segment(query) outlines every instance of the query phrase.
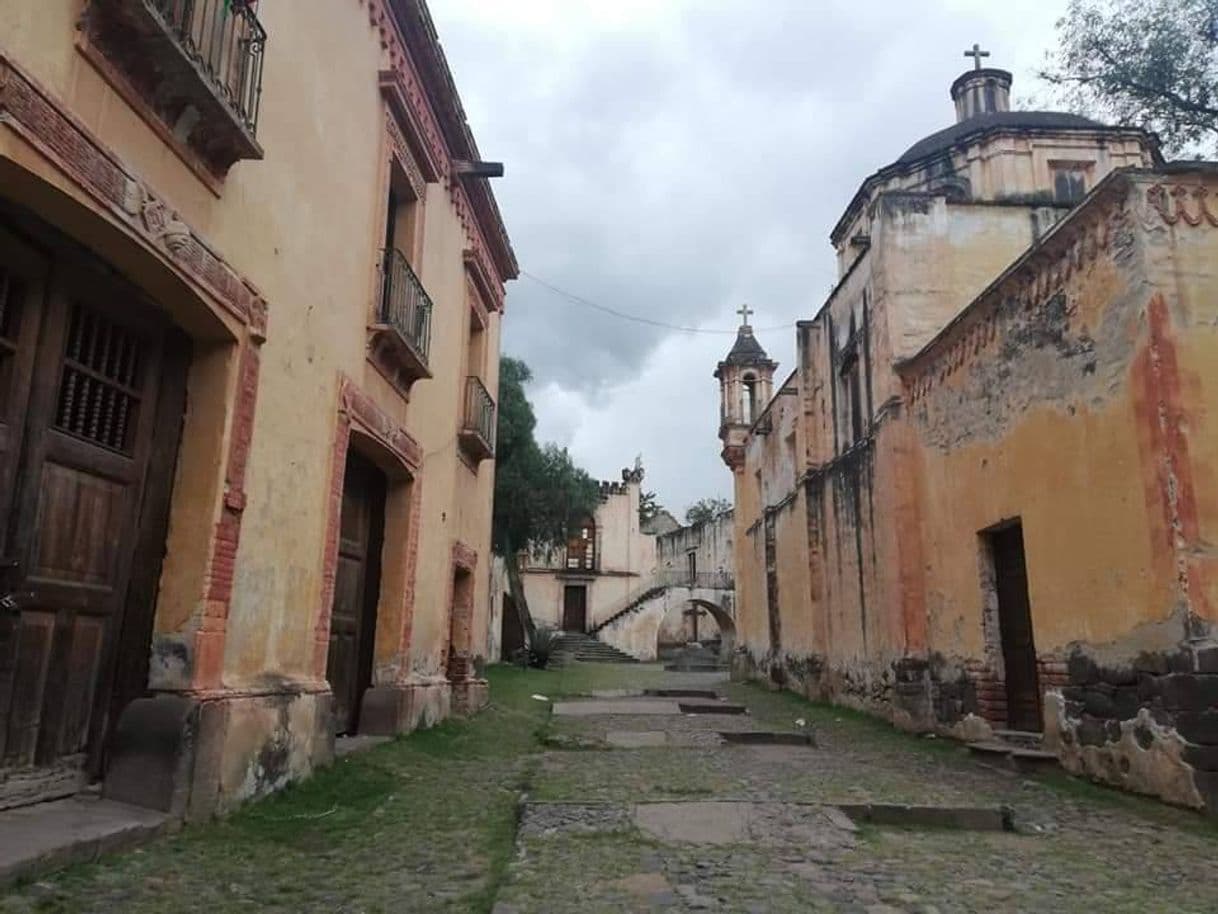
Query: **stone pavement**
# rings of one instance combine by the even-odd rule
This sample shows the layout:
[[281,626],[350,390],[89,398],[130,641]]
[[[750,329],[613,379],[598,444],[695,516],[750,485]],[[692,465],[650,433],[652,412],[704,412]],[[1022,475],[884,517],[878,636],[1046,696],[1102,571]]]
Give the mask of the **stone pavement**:
[[102,855],[136,845],[173,827],[174,823],[164,814],[87,794],[0,813],[0,884],[36,871],[78,862],[95,860]]
[[[539,912],[694,911],[753,912],[837,911],[882,914],[898,912],[1218,912],[1218,829],[1194,814],[1096,788],[1058,774],[1033,778],[978,765],[959,744],[904,735],[853,713],[808,705],[790,697],[730,683],[716,674],[673,674],[667,687],[712,689],[749,708],[746,714],[681,712],[681,702],[708,700],[646,695],[630,689],[631,669],[623,669],[621,689],[555,704],[544,752],[523,805],[513,861],[497,894],[494,914]],[[813,730],[816,745],[727,742],[720,734],[804,733]]]

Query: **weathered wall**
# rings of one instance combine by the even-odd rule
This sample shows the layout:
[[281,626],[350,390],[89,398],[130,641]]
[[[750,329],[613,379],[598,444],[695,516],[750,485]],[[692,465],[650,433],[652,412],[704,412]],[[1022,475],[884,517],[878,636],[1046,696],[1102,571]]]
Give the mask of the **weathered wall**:
[[[434,305],[429,363],[433,377],[416,383],[408,400],[388,384],[367,358],[368,327],[379,296],[391,143],[379,75],[395,67],[418,80],[391,20],[359,2],[258,6],[268,33],[258,138],[266,157],[237,163],[220,183],[208,187],[76,46],[83,0],[7,3],[0,15],[0,52],[16,61],[105,148],[219,258],[247,281],[272,316],[251,347],[243,328],[221,316],[190,311],[183,290],[164,279],[175,252],[136,256],[120,246],[130,229],[100,229],[116,213],[16,133],[0,128],[0,164],[34,187],[27,195],[14,180],[2,191],[94,249],[161,302],[197,340],[157,618],[151,685],[160,690],[204,690],[217,701],[283,692],[299,709],[271,727],[260,713],[233,712],[215,734],[224,797],[217,808],[308,772],[313,760],[328,757],[329,719],[310,703],[326,702],[325,655],[335,499],[330,487],[345,458],[341,390],[354,389],[381,432],[421,459],[397,520],[387,517],[384,580],[376,637],[376,684],[419,690],[426,707],[405,712],[402,727],[445,713],[454,555],[474,556],[473,645],[488,644],[489,540],[493,463],[466,461],[456,446],[466,375],[478,375],[496,396],[500,301],[489,300],[483,365],[466,363],[470,313],[470,255],[488,248],[459,181],[447,174],[426,186],[417,272]],[[421,93],[412,100],[431,149],[447,149]],[[39,190],[30,178],[62,188],[75,210]],[[268,758],[284,760],[284,769],[253,775]],[[495,275],[492,299],[502,295],[502,277]]]
[[587,592],[587,627],[591,629],[604,622],[652,585],[656,566],[656,536],[641,532],[638,514],[642,478],[626,478],[633,471],[625,471],[622,483],[601,483],[601,500],[595,512],[597,562],[595,569],[575,570],[566,568],[565,547],[531,551],[521,575],[532,618],[539,625],[562,627],[564,591],[567,586],[583,586]]

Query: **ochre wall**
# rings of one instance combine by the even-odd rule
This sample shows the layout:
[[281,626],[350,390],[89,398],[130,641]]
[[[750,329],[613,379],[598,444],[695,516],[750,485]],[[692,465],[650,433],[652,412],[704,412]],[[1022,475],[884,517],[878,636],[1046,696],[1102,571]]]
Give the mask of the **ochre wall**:
[[[383,423],[412,438],[422,456],[413,485],[394,477],[387,534],[382,558],[386,570],[376,642],[376,683],[443,685],[449,646],[454,550],[476,555],[472,643],[479,655],[487,642],[493,461],[472,462],[457,450],[467,374],[478,375],[496,399],[502,275],[490,276],[498,300],[481,302],[487,314],[483,365],[466,365],[472,285],[465,252],[489,247],[445,161],[426,190],[417,274],[434,304],[429,364],[433,377],[415,383],[408,399],[389,385],[367,359],[368,327],[379,299],[390,155],[381,72],[402,64],[393,23],[375,21],[364,2],[261,3],[257,12],[268,33],[257,138],[265,158],[238,162],[210,188],[114,88],[76,45],[83,0],[6,3],[0,11],[0,52],[31,74],[51,98],[160,199],[181,222],[256,290],[270,315],[264,343],[252,348],[241,325],[188,300],[183,285],[169,280],[164,258],[129,254],[130,243],[112,227],[114,215],[8,130],[0,129],[0,166],[7,177],[0,196],[16,200],[95,250],[161,302],[195,339],[184,434],[175,482],[167,550],[157,608],[152,686],[165,690],[200,688],[236,698],[278,689],[324,696],[324,655],[320,668],[316,641],[328,618],[326,571],[332,561],[333,478],[341,478],[340,390],[347,377]],[[244,795],[264,789],[241,774],[269,738],[257,712],[232,715],[222,790]],[[218,604],[207,597],[217,572],[211,556],[216,523],[239,514],[240,544],[232,569],[231,594]],[[256,404],[240,500],[226,504],[232,437],[241,402]],[[311,723],[286,727],[275,739],[312,740],[305,731],[329,726],[310,706]],[[203,657],[201,628],[222,651]],[[421,511],[410,527],[407,488]],[[68,206],[42,188],[62,186]],[[417,558],[411,555],[411,529],[419,531]],[[439,698],[427,720],[447,707]],[[293,775],[309,766],[292,762]]]

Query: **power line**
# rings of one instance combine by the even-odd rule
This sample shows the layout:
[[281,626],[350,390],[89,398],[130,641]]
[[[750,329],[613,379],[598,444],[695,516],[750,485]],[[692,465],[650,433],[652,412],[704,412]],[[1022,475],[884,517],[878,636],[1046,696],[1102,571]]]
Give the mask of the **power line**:
[[[732,330],[694,327],[673,324],[619,311],[608,306],[594,302],[556,286],[525,270],[521,270],[520,275],[529,279],[552,292],[573,302],[615,317],[625,320],[665,329],[688,333],[697,333],[735,336],[739,330]],[[794,324],[785,324],[762,328],[755,328],[755,332],[768,332],[793,329]]]

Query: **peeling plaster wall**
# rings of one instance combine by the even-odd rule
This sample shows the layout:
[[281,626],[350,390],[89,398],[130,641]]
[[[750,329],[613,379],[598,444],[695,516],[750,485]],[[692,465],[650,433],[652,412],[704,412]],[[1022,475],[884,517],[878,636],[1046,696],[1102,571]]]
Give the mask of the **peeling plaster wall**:
[[[1116,176],[1002,274],[1001,268],[1032,240],[1033,209],[965,207],[934,198],[880,200],[870,245],[816,318],[799,326],[798,415],[792,429],[782,393],[771,403],[772,431],[751,434],[737,479],[737,563],[741,649],[735,669],[803,692],[880,713],[899,725],[972,738],[1007,724],[1002,650],[981,532],[1017,518],[1022,524],[1047,743],[1072,771],[1189,806],[1218,806],[1218,643],[1215,639],[1218,436],[1210,405],[1218,398],[1218,226],[1218,173],[1181,166],[1168,172]],[[862,436],[842,402],[855,361],[870,372]],[[804,460],[795,487],[779,441],[791,430]],[[789,505],[802,513],[802,538],[785,524]],[[777,611],[766,604],[777,580]]]

